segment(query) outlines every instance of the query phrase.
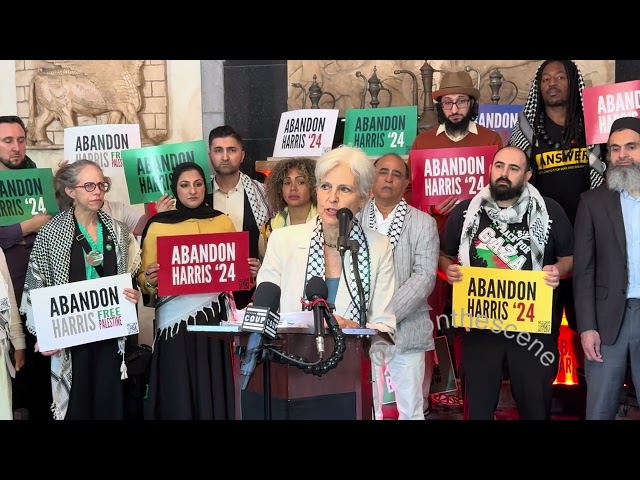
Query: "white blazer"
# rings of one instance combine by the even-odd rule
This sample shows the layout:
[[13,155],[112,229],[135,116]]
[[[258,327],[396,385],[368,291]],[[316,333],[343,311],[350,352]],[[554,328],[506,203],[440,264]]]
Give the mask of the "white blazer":
[[[263,262],[256,279],[257,285],[267,280],[281,287],[280,313],[299,312],[302,308],[301,303],[306,283],[306,272],[310,243],[317,217],[313,217],[308,223],[278,228],[271,233]],[[369,246],[371,269],[371,279],[369,301],[367,316],[367,327],[394,334],[396,329],[396,321],[391,302],[396,286],[392,249],[387,236],[365,228],[365,233]],[[335,314],[354,320],[346,316],[351,300],[348,289],[342,274],[335,300]],[[348,279],[352,271],[351,257],[349,253],[345,258],[345,268]]]

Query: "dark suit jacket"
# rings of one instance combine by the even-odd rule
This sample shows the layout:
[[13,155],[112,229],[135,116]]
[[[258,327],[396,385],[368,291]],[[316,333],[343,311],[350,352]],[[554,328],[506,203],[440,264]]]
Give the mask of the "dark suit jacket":
[[600,335],[602,344],[611,345],[616,341],[624,316],[628,283],[627,248],[620,196],[618,192],[610,190],[605,184],[582,194],[576,216],[574,231],[575,237],[573,275],[574,302],[576,311],[578,331],[597,330]]

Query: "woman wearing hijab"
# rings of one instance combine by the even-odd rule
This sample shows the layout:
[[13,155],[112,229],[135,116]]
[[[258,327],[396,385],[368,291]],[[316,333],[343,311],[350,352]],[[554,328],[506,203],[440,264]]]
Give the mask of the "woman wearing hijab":
[[205,203],[207,181],[202,168],[193,162],[179,164],[173,171],[171,188],[176,201],[176,210],[158,213],[151,218],[142,235],[142,264],[138,276],[143,293],[155,297],[156,319],[156,328],[149,386],[149,398],[148,415],[150,419],[178,419],[185,420],[208,419],[229,419],[234,417],[234,394],[230,344],[222,340],[187,332],[186,324],[218,325],[226,313],[224,292],[158,297],[157,292],[159,266],[157,262],[156,238],[166,236],[236,232],[232,221],[225,215]]
[[349,252],[344,255],[344,273],[342,259],[337,247],[339,228],[337,213],[341,208],[349,208],[354,216],[361,210],[369,197],[374,175],[374,168],[367,155],[360,149],[343,145],[324,154],[316,161],[315,174],[317,181],[317,204],[318,214],[306,223],[272,231],[262,266],[257,277],[257,284],[266,281],[281,286],[280,313],[301,311],[301,302],[307,282],[315,276],[325,279],[328,287],[328,302],[335,305],[335,316],[341,328],[359,328],[361,312],[356,275],[360,277],[365,300],[367,327],[395,334],[395,316],[391,307],[391,301],[395,288],[395,277],[392,251],[388,237],[370,229],[365,230],[353,220],[349,226],[349,240],[358,243],[357,266],[353,264]]
[[[28,265],[21,309],[27,316],[27,329],[36,336],[31,299],[31,292],[35,289],[127,273],[132,273],[132,287],[135,286],[133,275],[139,268],[139,246],[127,226],[113,219],[101,210],[105,194],[111,188],[99,166],[88,160],[80,160],[57,170],[54,180],[57,190],[62,191],[72,200],[74,206],[59,213],[40,229],[35,240]],[[70,420],[108,419],[115,420],[124,418],[124,372],[125,336],[42,353],[51,357],[51,375],[53,402],[52,409],[54,418]],[[131,303],[137,303],[141,294],[136,288],[125,288],[123,294]]]
[[272,231],[278,228],[305,223],[317,215],[317,200],[315,188],[315,162],[308,158],[292,158],[277,162],[266,182],[266,196],[272,210],[278,213],[261,227],[259,246],[260,256],[264,256],[268,239]]

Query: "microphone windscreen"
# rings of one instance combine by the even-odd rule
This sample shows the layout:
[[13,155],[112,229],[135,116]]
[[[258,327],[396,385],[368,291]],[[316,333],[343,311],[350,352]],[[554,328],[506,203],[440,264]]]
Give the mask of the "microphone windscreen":
[[314,297],[319,298],[326,300],[328,296],[328,287],[324,279],[320,277],[315,276],[310,278],[305,287],[305,292],[306,298],[310,300],[314,298]]
[[350,222],[353,218],[353,213],[349,208],[343,207],[338,210],[336,214],[339,219],[340,219],[344,214]]
[[269,308],[271,312],[277,312],[279,308],[281,293],[281,288],[277,285],[271,282],[261,282],[256,288],[253,299],[254,306],[261,307],[265,307]]

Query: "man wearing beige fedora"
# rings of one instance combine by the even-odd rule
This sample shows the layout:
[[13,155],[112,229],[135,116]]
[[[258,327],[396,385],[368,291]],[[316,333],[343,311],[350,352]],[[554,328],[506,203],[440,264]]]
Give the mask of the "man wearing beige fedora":
[[[466,71],[446,72],[442,78],[438,90],[432,93],[439,125],[419,133],[411,146],[411,150],[454,148],[497,145],[500,149],[503,145],[501,136],[496,132],[480,125],[475,122],[479,111],[480,92],[473,84],[472,78]],[[435,288],[429,298],[429,304],[433,310],[432,319],[444,314],[451,316],[451,286],[439,276]],[[439,205],[431,207],[427,210],[436,220],[441,238],[448,215],[455,206],[458,200],[455,196],[451,196]],[[439,334],[448,333],[449,338],[453,340],[453,356],[459,378],[462,380],[460,369],[460,356],[463,328],[448,329],[446,325],[439,325],[445,328]],[[456,395],[438,395],[430,397],[430,403],[461,406],[462,402]],[[433,368],[433,359],[428,357],[423,393],[428,396]],[[410,181],[405,191],[404,198],[410,204],[417,207],[412,200],[412,186]],[[427,406],[425,414],[430,410]]]

